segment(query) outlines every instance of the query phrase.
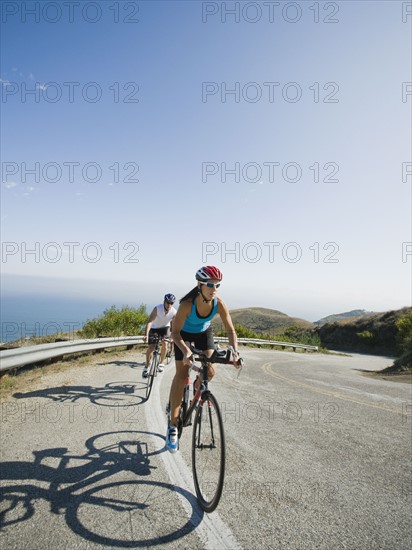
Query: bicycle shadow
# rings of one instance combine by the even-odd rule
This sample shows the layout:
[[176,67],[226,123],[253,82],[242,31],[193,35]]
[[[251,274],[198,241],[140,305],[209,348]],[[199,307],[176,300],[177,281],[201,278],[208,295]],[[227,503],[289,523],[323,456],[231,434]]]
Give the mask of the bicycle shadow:
[[105,363],[99,363],[99,365],[109,365],[124,366],[128,366],[133,369],[139,368],[145,366],[145,361],[140,362],[134,361],[123,361],[119,360],[117,361],[113,361]]
[[127,407],[139,405],[145,401],[145,393],[146,383],[137,381],[133,382],[123,381],[107,383],[104,387],[99,387],[79,385],[71,385],[48,388],[25,392],[17,392],[12,395],[15,399],[36,398],[47,398],[53,401],[63,403],[67,402],[74,403],[82,399],[85,399],[99,406],[112,407],[117,407],[122,406]]
[[[8,528],[32,518],[37,508],[45,510],[39,503],[42,499],[50,504],[50,513],[64,515],[67,526],[82,538],[92,542],[114,547],[146,547],[180,539],[195,529],[204,517],[193,494],[172,485],[149,478],[157,467],[151,464],[151,458],[163,452],[164,448],[150,452],[144,439],[149,435],[164,439],[162,434],[131,430],[118,432],[106,432],[89,438],[85,443],[87,451],[82,455],[70,454],[67,448],[51,448],[33,452],[33,462],[24,461],[4,462],[0,471],[2,507],[0,513],[0,521],[3,528]],[[175,513],[169,526],[165,519],[168,515],[164,505],[165,500],[173,498],[176,491],[190,503],[193,512],[188,520],[186,515],[179,520]]]

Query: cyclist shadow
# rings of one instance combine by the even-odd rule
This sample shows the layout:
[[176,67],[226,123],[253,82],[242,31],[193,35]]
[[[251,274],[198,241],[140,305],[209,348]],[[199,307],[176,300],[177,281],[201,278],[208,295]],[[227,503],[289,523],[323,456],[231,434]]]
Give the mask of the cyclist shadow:
[[[33,452],[34,458],[33,462],[24,461],[4,462],[0,471],[2,505],[0,519],[2,526],[7,527],[31,519],[40,500],[49,501],[51,514],[64,515],[69,528],[83,538],[93,542],[116,547],[147,546],[163,543],[181,538],[196,528],[204,515],[199,510],[194,496],[183,489],[178,489],[167,483],[150,479],[152,472],[157,469],[151,462],[151,458],[161,453],[163,449],[150,452],[143,437],[149,435],[163,439],[162,434],[131,431],[109,432],[94,436],[86,441],[87,452],[82,455],[70,454],[67,448],[51,448]],[[167,512],[162,503],[176,490],[192,505],[192,514],[188,522],[186,515],[181,524],[176,530],[176,520],[165,532],[165,521],[161,522]],[[104,523],[92,519],[98,516],[104,518]],[[148,536],[154,530],[156,534],[148,541]]]
[[32,398],[47,398],[53,401],[63,403],[74,403],[82,399],[85,399],[99,406],[112,407],[117,407],[122,406],[127,407],[139,405],[144,402],[145,398],[144,394],[146,385],[144,382],[136,381],[132,382],[126,381],[110,382],[103,387],[71,385],[41,389],[23,393],[20,392],[12,394],[15,399]]

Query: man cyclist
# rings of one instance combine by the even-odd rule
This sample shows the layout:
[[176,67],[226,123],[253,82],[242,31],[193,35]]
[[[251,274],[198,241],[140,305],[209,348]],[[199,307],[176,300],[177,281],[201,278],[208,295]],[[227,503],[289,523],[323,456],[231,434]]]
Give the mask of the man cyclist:
[[[181,300],[172,328],[172,337],[174,344],[176,370],[170,391],[170,424],[167,431],[166,446],[170,452],[176,452],[178,448],[178,433],[177,426],[179,410],[189,367],[192,362],[192,351],[186,346],[185,341],[193,342],[196,348],[206,352],[209,357],[215,349],[213,334],[210,325],[214,316],[218,313],[226,329],[230,345],[234,350],[233,356],[234,364],[238,368],[237,362],[240,358],[237,348],[237,337],[228,308],[217,294],[217,290],[220,286],[223,276],[220,270],[214,266],[203,266],[196,273],[197,285],[187,294]],[[215,368],[213,364],[209,364],[208,379],[211,380],[215,373]]]
[[[170,330],[172,322],[177,312],[173,305],[176,299],[174,294],[169,293],[164,296],[163,304],[156,305],[153,309],[146,325],[144,341],[148,341],[149,346],[147,347],[145,368],[142,373],[143,379],[148,376],[148,369],[151,357],[155,346],[153,337],[155,333],[161,338],[170,336]],[[166,342],[162,341],[160,361],[158,369],[161,373],[164,369],[164,362],[167,350]]]

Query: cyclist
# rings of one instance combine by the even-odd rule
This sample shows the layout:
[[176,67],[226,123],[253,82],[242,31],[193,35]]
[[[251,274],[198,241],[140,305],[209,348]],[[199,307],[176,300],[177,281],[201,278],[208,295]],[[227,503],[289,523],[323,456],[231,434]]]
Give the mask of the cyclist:
[[[145,331],[144,341],[148,341],[149,345],[146,354],[146,360],[145,367],[142,373],[143,378],[148,377],[148,369],[150,360],[155,346],[153,338],[154,334],[157,333],[159,337],[169,337],[172,322],[177,312],[173,305],[176,299],[174,294],[169,293],[164,296],[163,304],[155,306],[148,320]],[[158,369],[161,373],[164,369],[164,364],[163,362],[167,351],[166,342],[162,341],[160,361]]]
[[[214,266],[203,266],[196,273],[197,285],[181,299],[177,313],[173,322],[172,335],[174,346],[176,370],[170,391],[170,424],[167,431],[166,440],[166,446],[170,452],[176,452],[178,448],[178,432],[177,427],[179,409],[189,368],[192,362],[192,351],[186,346],[185,341],[193,342],[196,348],[206,352],[209,357],[215,349],[213,334],[210,325],[212,319],[218,313],[224,323],[230,344],[234,350],[233,358],[235,365],[240,357],[237,348],[237,336],[227,307],[220,297],[217,297],[217,290],[220,286],[223,276],[220,270]],[[215,373],[215,367],[211,364],[209,368],[208,380],[212,379]]]

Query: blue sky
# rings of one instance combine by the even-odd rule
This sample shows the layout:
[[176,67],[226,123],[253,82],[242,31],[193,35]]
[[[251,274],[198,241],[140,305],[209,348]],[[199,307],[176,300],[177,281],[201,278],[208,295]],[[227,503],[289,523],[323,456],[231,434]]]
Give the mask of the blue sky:
[[[311,320],[333,313],[358,308],[379,311],[410,305],[411,297],[411,154],[411,24],[410,3],[393,1],[293,2],[100,2],[82,2],[69,13],[67,2],[3,2],[1,64],[2,251],[3,295],[60,296],[68,290],[73,300],[154,305],[166,291],[180,296],[193,286],[195,270],[203,264],[217,264],[224,273],[222,296],[231,308],[254,306],[268,307]],[[37,96],[24,91],[37,90]]]

